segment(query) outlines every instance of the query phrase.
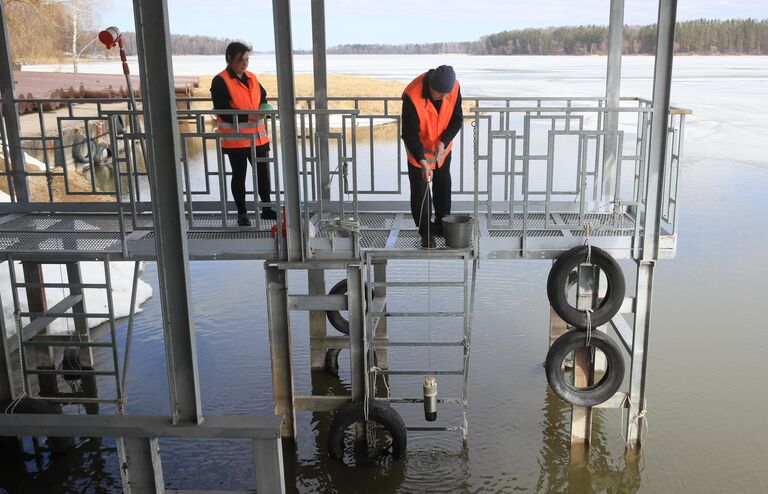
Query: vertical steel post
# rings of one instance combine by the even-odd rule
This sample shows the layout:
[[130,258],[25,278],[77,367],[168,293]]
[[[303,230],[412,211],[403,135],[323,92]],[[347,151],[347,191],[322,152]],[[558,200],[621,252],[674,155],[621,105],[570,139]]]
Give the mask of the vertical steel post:
[[[373,268],[374,282],[379,283],[386,283],[387,277],[387,260],[374,261]],[[388,338],[387,317],[380,317],[377,326],[373,328],[374,332],[375,341],[380,342],[388,342]],[[388,368],[388,348],[384,347],[376,350],[376,365],[380,368],[384,369]],[[373,294],[374,298],[381,298],[386,299],[387,293],[386,286],[378,286],[373,288]],[[386,305],[384,305],[381,312],[386,312]],[[385,379],[388,379],[388,376],[381,376]],[[373,310],[372,307],[367,310]]]
[[141,81],[147,144],[147,167],[151,193],[157,262],[171,403],[172,422],[202,422],[195,340],[190,301],[190,282],[187,237],[181,185],[182,179],[171,54],[167,0],[134,0],[135,18],[141,68]]
[[163,475],[159,450],[159,443],[157,438],[117,438],[117,447],[120,460],[120,470],[124,494],[163,494],[165,491]]
[[357,401],[364,399],[366,374],[364,341],[365,335],[365,314],[364,310],[365,298],[362,277],[362,270],[360,265],[350,264],[347,268],[348,292],[348,302],[350,354],[351,376],[351,401]]
[[[328,91],[326,53],[325,20],[324,0],[312,0],[311,9],[312,16],[313,62],[315,104],[316,110],[326,110],[328,106]],[[318,197],[324,202],[330,200],[329,143],[328,137],[329,127],[329,119],[327,114],[317,114],[316,119],[316,131],[318,135],[318,146],[317,151],[318,165],[317,169],[321,178],[317,181],[318,187]]]
[[7,144],[10,157],[5,157],[6,163],[6,169],[8,169],[8,159],[10,159],[13,180],[12,182],[17,202],[29,202],[30,199],[25,167],[24,154],[21,148],[20,138],[21,134],[19,118],[15,100],[15,89],[7,25],[3,3],[0,1],[0,97],[2,101],[2,114],[5,121]]
[[292,370],[291,351],[290,316],[288,306],[288,295],[285,271],[267,264],[265,268],[269,332],[270,352],[272,371],[273,395],[275,407],[275,414],[286,416],[280,431],[283,437],[294,438],[296,434],[294,404],[294,388]]
[[[620,103],[621,63],[623,40],[624,0],[611,0],[610,7],[609,35],[606,86],[606,104],[608,108],[617,108]],[[616,183],[621,151],[617,149],[618,139],[616,135],[604,135],[603,147],[602,201],[610,202],[619,191],[616,190]],[[604,130],[611,132],[618,132],[619,112],[605,112]]]
[[[320,310],[311,310],[309,314],[310,346],[310,363],[312,369],[324,369],[326,351],[323,347],[317,348],[312,345],[312,338],[327,336],[326,311]],[[325,295],[325,285],[324,270],[320,269],[308,269],[308,291],[309,295]]]
[[287,236],[287,261],[302,261],[304,255],[300,209],[299,161],[297,147],[294,75],[292,53],[291,20],[290,2],[282,0],[273,0],[273,13],[277,75],[279,83],[278,101],[280,122],[282,162],[283,163]]
[[636,304],[630,372],[629,397],[631,407],[625,430],[630,449],[639,448],[642,434],[643,421],[632,415],[644,409],[645,405],[648,342],[651,322],[651,308],[655,262],[658,257],[658,247],[660,232],[663,194],[665,154],[667,146],[668,123],[673,57],[677,0],[659,1],[657,43],[654,73],[653,102],[653,111],[651,125],[645,211],[643,218],[642,249],[637,271]]
[[274,439],[253,439],[253,451],[255,463],[256,489],[256,494],[286,493],[285,480],[282,450],[282,439],[278,437]]
[[[0,402],[7,402],[11,400],[15,397],[13,382],[13,375],[11,365],[10,355],[8,349],[8,334],[6,330],[5,317],[0,317]],[[0,314],[2,314],[3,306],[1,298],[0,301]],[[7,261],[11,263],[14,261]]]

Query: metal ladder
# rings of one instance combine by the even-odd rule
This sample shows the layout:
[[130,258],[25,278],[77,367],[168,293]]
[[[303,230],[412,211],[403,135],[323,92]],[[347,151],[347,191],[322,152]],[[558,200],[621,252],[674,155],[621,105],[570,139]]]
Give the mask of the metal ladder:
[[[369,281],[366,290],[366,306],[372,309],[366,312],[365,350],[369,364],[366,372],[368,380],[376,381],[376,373],[381,374],[386,380],[391,376],[459,375],[463,378],[459,396],[438,398],[438,404],[460,405],[462,420],[460,424],[444,426],[406,426],[407,431],[461,431],[464,447],[468,444],[468,379],[474,300],[474,293],[478,261],[473,255],[471,249],[463,251],[452,251],[447,255],[441,255],[440,251],[428,251],[426,255],[431,255],[433,260],[457,259],[463,262],[463,279],[434,281],[430,280],[414,281],[376,281],[373,277],[373,263],[395,259],[402,259],[402,256],[390,257],[384,252],[369,252],[365,254],[366,277]],[[463,310],[459,312],[393,312],[384,307],[376,307],[372,304],[375,289],[427,287],[443,287],[463,288]],[[461,339],[453,341],[426,340],[414,341],[390,341],[388,337],[383,338],[376,336],[376,329],[383,318],[395,318],[398,317],[450,317],[463,319],[463,334]],[[371,366],[376,351],[407,347],[453,347],[461,349],[461,369],[414,369],[396,370]],[[399,403],[423,403],[423,397],[376,397],[375,385],[368,389],[368,398],[383,401],[390,404]]]
[[[16,336],[9,340],[6,334],[1,335],[10,343],[9,353],[18,349],[21,362],[21,376],[23,389],[31,396],[30,376],[37,377],[38,393],[36,397],[53,403],[86,405],[86,410],[97,412],[99,404],[115,404],[120,412],[124,411],[125,399],[124,388],[129,355],[139,267],[135,262],[129,324],[122,376],[120,370],[109,256],[94,260],[103,262],[105,282],[101,283],[83,283],[79,261],[23,261],[24,281],[18,281],[13,258],[8,258],[8,265],[13,299]],[[108,312],[88,312],[83,293],[85,289],[105,290]],[[56,348],[65,350],[71,349],[77,351],[80,369],[63,369],[63,363],[56,365]],[[42,265],[66,266],[66,281],[56,282],[45,282],[42,276]],[[88,324],[88,318],[105,319],[109,329],[106,340],[93,341]],[[112,376],[115,380],[115,398],[99,398],[96,379],[101,376]],[[74,319],[74,330],[69,334],[51,334],[47,327],[59,318]],[[112,368],[97,369],[93,353],[94,349],[110,349]],[[44,289],[61,289],[69,292],[60,301],[51,307],[47,307]],[[73,388],[71,392],[59,392],[59,376]],[[25,290],[27,297],[27,311],[22,310],[20,299],[20,290]]]

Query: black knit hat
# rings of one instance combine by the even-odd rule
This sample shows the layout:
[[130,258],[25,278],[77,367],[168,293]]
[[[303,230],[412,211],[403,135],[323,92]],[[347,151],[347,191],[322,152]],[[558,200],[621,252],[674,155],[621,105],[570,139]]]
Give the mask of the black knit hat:
[[432,72],[430,79],[430,85],[432,89],[440,93],[447,93],[452,91],[456,78],[455,72],[452,66],[446,65],[441,65]]

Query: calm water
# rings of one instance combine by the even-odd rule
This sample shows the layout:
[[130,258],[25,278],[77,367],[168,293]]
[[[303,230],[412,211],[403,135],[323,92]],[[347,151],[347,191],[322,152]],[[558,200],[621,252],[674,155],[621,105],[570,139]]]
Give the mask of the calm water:
[[[297,448],[285,450],[288,469],[298,492],[768,492],[768,475],[763,460],[768,453],[767,389],[762,379],[768,339],[760,298],[765,290],[768,198],[767,125],[768,57],[700,58],[677,58],[673,100],[695,111],[688,124],[680,185],[680,234],[677,258],[659,263],[656,276],[648,377],[648,438],[640,461],[624,460],[619,410],[596,411],[590,460],[584,468],[568,465],[568,409],[549,392],[542,366],[547,347],[548,312],[545,285],[549,262],[482,262],[478,277],[470,377],[470,441],[468,451],[462,451],[459,433],[410,433],[408,456],[389,470],[343,468],[325,457],[328,415],[299,414]],[[264,276],[261,262],[191,262],[193,307],[197,336],[202,401],[207,414],[272,413]],[[467,94],[599,94],[604,58],[503,58],[447,57],[438,60],[455,64]],[[76,453],[62,460],[26,464],[31,471],[42,465],[42,472],[22,476],[0,473],[0,492],[120,492],[117,457],[112,440],[81,440]],[[236,441],[204,442],[162,441],[164,473],[169,488],[247,489],[253,476],[249,445]],[[159,300],[154,296],[136,319],[135,350],[128,387],[130,413],[169,413]],[[293,313],[296,393],[339,391],[348,386],[348,356],[342,351],[340,381],[309,372],[306,315]],[[331,71],[400,78],[437,63],[438,57],[330,57]],[[626,94],[650,95],[650,60],[641,57],[625,59]],[[390,323],[392,339],[425,333],[423,320]],[[392,263],[390,279],[426,274],[424,265]],[[404,366],[426,358],[424,353],[397,352],[390,364]],[[413,395],[417,380],[394,380],[392,395]],[[446,367],[459,364],[458,354],[433,352],[431,359]],[[413,294],[391,294],[391,307],[412,307]],[[306,293],[306,281],[292,272],[288,282],[292,293]],[[454,292],[432,293],[436,305],[449,311]],[[419,419],[420,405],[399,407],[406,421]],[[432,334],[450,337],[458,328],[432,324]],[[432,264],[447,276],[459,276],[458,266]],[[440,391],[447,395],[458,383],[442,377]],[[156,270],[150,264],[144,278],[157,289]],[[440,420],[456,419],[447,406],[441,408]],[[632,279],[633,264],[623,263],[625,274]],[[326,283],[331,286],[342,273],[331,273]]]

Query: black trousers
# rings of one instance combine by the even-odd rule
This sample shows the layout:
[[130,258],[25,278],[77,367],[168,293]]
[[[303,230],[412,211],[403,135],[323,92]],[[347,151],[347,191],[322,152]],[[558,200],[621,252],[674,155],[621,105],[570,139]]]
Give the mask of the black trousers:
[[432,215],[432,209],[434,204],[436,222],[451,213],[451,183],[450,166],[452,153],[448,153],[442,166],[433,171],[431,196],[424,198],[428,184],[423,180],[420,168],[408,164],[408,173],[411,191],[410,200],[411,209],[414,220],[422,236],[427,235],[427,226]]
[[[224,149],[223,152],[228,156],[232,171],[231,188],[231,192],[234,200],[237,206],[238,214],[243,214],[247,212],[246,202],[245,198],[246,192],[247,161],[250,161],[252,167],[255,165],[250,146],[245,148],[236,148]],[[269,168],[269,163],[263,162],[259,162],[256,167],[258,187],[258,192],[261,202],[270,202],[270,196],[271,186]],[[268,157],[269,151],[269,143],[256,147],[256,157],[261,158]]]

